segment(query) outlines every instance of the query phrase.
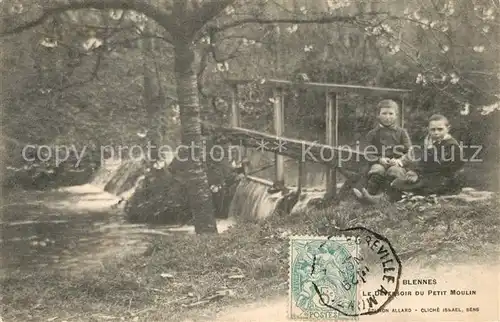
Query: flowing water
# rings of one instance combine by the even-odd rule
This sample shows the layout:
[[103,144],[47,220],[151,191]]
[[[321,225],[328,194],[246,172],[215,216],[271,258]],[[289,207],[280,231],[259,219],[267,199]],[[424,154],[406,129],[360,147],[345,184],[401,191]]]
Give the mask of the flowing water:
[[115,195],[119,195],[128,190],[134,187],[137,182],[139,178],[145,171],[145,164],[139,160],[140,161],[132,160],[127,160],[122,163],[114,175],[106,185],[105,184],[104,190]]
[[[307,188],[302,191],[297,202],[294,206],[291,211],[292,214],[295,213],[305,212],[314,208],[310,204],[311,201],[317,199],[322,199],[326,193],[326,189],[322,186],[318,186],[313,188]],[[342,187],[343,183],[337,183],[337,190]],[[296,190],[296,187],[289,187],[293,190]]]
[[[148,171],[146,168],[146,163],[142,160],[107,160],[97,172],[90,184],[97,186],[108,192],[126,199],[130,198],[140,183],[145,178],[144,173]],[[173,161],[175,154],[171,152],[167,152],[163,154],[163,160],[156,162],[153,166],[158,169],[166,167]]]
[[237,187],[233,198],[229,207],[229,217],[238,217],[262,219],[272,215],[275,210],[278,203],[282,198],[281,193],[270,194],[267,192],[269,186],[251,179],[241,180]]
[[[14,271],[30,271],[42,268],[55,269],[79,275],[86,270],[102,266],[105,260],[145,251],[151,235],[194,234],[194,226],[165,226],[152,228],[145,224],[128,224],[120,210],[114,207],[120,198],[104,191],[95,185],[87,184],[79,186],[66,187],[55,190],[20,192],[13,193],[2,204],[3,217],[0,226],[2,233],[0,240],[2,263],[0,270],[0,277],[9,275]],[[222,233],[235,223],[231,220],[217,220],[218,232]]]
[[[4,274],[14,269],[30,269],[47,266],[62,269],[67,269],[77,274],[84,268],[89,268],[101,265],[104,259],[117,254],[123,255],[143,251],[147,245],[147,236],[153,234],[166,235],[176,233],[194,233],[194,226],[168,226],[151,228],[146,225],[133,225],[126,223],[121,210],[117,209],[120,199],[128,199],[144,178],[144,164],[138,161],[107,160],[98,171],[89,184],[48,191],[33,191],[30,196],[21,193],[10,205],[4,205],[7,214],[12,216],[4,216],[4,221],[0,223],[4,232],[0,243],[4,252],[10,260],[5,267]],[[281,192],[271,194],[267,192],[272,182],[255,178],[240,181],[229,207],[229,219],[216,221],[220,233],[233,226],[235,217],[261,219],[272,216],[283,197]],[[313,191],[304,191],[292,211],[305,211],[310,200],[323,197],[324,190],[320,188]],[[20,214],[15,208],[15,204],[31,205]]]
[[103,189],[106,185],[117,172],[122,164],[121,160],[107,160],[103,162],[101,166],[96,172],[90,183],[92,185]]
[[[276,170],[274,164],[274,153],[257,151],[249,148],[247,151],[247,158],[250,163],[248,171],[253,177],[257,177],[265,180],[276,177]],[[310,162],[304,162],[304,171],[305,175],[303,179],[303,188],[314,188],[321,187],[325,188],[326,177],[325,172],[325,166],[321,164]],[[297,185],[299,176],[299,164],[297,160],[284,156],[285,185],[290,186]]]
[[[261,219],[271,216],[275,211],[283,196],[280,192],[272,194],[267,192],[272,183],[266,180],[255,177],[250,177],[246,180],[242,180],[238,185],[229,207],[229,217],[239,217]],[[115,160],[107,160],[97,172],[90,184],[126,200],[130,198],[136,189],[144,178],[144,166],[142,162],[129,160],[125,161]],[[310,201],[318,198],[322,198],[325,192],[324,186],[323,167],[311,172],[307,172],[308,174],[305,186],[297,203],[293,208],[292,212],[305,211],[308,207]],[[298,173],[288,171],[287,178],[288,185],[294,186]],[[163,167],[169,164],[173,160],[173,155],[169,155],[165,161],[159,166]],[[292,191],[297,188],[291,187]]]

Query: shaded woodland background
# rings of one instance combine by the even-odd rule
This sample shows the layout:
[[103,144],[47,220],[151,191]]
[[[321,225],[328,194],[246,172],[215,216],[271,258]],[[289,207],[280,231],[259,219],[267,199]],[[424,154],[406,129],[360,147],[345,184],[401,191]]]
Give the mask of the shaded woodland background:
[[[406,103],[406,124],[415,142],[420,142],[425,132],[426,119],[433,113],[442,113],[449,117],[453,127],[452,134],[465,144],[484,145],[481,157],[486,161],[477,166],[486,176],[471,175],[481,184],[492,179],[491,173],[499,162],[498,89],[500,75],[498,65],[498,4],[493,1],[452,1],[438,0],[406,1],[273,1],[236,2],[215,19],[216,24],[225,22],[241,15],[256,16],[265,12],[265,16],[275,20],[285,16],[310,18],[311,23],[244,24],[215,33],[207,26],[196,40],[198,87],[203,119],[228,125],[230,94],[225,78],[251,79],[272,78],[293,79],[297,73],[306,73],[312,81],[412,89],[413,93]],[[2,38],[1,55],[2,75],[2,127],[5,161],[2,167],[21,167],[26,163],[20,156],[20,149],[27,144],[87,146],[87,152],[105,145],[121,146],[144,145],[146,141],[173,146],[180,143],[179,107],[176,101],[172,46],[154,22],[133,11],[107,10],[67,11],[54,16],[38,27]],[[322,140],[324,136],[324,96],[317,93],[289,93],[287,98],[285,135],[311,140]],[[375,100],[347,94],[340,97],[340,144],[352,144],[373,126]],[[272,131],[272,105],[270,93],[255,85],[241,86],[240,93],[244,127]],[[4,27],[15,14],[26,19],[30,17],[30,0],[2,2]],[[346,17],[373,13],[373,20],[364,18],[354,23],[320,23],[321,14],[333,12]]]

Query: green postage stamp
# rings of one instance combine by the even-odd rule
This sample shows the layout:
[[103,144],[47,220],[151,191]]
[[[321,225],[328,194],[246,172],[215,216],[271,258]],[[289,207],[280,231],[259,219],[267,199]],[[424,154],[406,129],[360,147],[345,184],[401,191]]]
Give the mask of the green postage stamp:
[[356,320],[358,315],[357,285],[350,282],[356,279],[357,268],[356,259],[358,251],[358,246],[353,240],[343,237],[291,236],[290,241],[289,296],[289,318],[296,320]]

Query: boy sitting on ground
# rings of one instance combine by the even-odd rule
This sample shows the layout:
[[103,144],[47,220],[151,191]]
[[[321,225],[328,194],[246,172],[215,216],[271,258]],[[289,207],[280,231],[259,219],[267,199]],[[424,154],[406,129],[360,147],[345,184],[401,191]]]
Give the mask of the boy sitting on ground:
[[[370,168],[368,172],[366,188],[362,188],[362,192],[355,188],[353,190],[358,199],[370,199],[373,195],[377,194],[386,183],[390,183],[395,179],[404,176],[404,171],[401,167],[401,163],[398,162],[401,157],[409,152],[411,147],[411,140],[406,130],[396,124],[399,107],[395,101],[389,99],[380,101],[377,106],[379,122],[376,127],[367,134],[366,139],[367,143],[375,149],[375,155],[370,155]],[[392,191],[388,191],[390,196]]]
[[461,188],[458,181],[458,173],[462,168],[464,163],[462,156],[461,148],[457,141],[449,133],[450,127],[448,119],[442,115],[437,114],[430,117],[428,128],[428,134],[424,141],[424,146],[419,153],[415,152],[413,157],[405,157],[400,160],[401,164],[405,169],[405,176],[397,178],[391,183],[392,187],[401,192],[403,191],[410,192],[421,195],[438,194],[445,194],[458,192]]

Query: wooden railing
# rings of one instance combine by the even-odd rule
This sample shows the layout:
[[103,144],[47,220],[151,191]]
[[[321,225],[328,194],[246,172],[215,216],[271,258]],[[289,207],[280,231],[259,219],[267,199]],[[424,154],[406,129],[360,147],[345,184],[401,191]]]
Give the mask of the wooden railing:
[[363,162],[370,157],[366,153],[345,147],[341,147],[285,137],[239,127],[229,127],[219,126],[204,121],[202,126],[206,129],[224,136],[227,141],[234,145],[240,145],[245,147],[254,148],[262,152],[269,152],[292,158],[298,161],[304,162],[308,161],[323,164],[329,167],[337,167],[339,162],[345,161],[350,162],[346,157],[348,155],[357,162]]
[[[388,88],[308,82],[294,82],[283,80],[268,79],[259,81],[261,86],[269,86],[273,88],[274,102],[274,115],[273,119],[274,135],[241,127],[240,112],[238,105],[238,86],[258,81],[252,80],[227,80],[232,89],[231,122],[231,127],[219,126],[207,123],[203,123],[204,128],[212,130],[226,137],[231,144],[254,148],[259,150],[275,153],[275,174],[274,183],[284,186],[284,155],[299,161],[299,168],[298,187],[304,186],[304,165],[306,161],[324,164],[327,176],[326,185],[328,197],[336,197],[337,170],[347,177],[359,171],[367,161],[368,156],[359,151],[348,148],[340,148],[338,142],[338,122],[339,118],[338,95],[345,92],[354,92],[362,95],[381,96],[385,98],[396,98],[400,100],[400,117],[399,122],[402,127],[404,123],[405,98],[410,92],[409,90]],[[325,116],[326,122],[325,144],[291,138],[283,137],[284,129],[284,92],[286,90],[308,89],[324,91],[326,98]]]

